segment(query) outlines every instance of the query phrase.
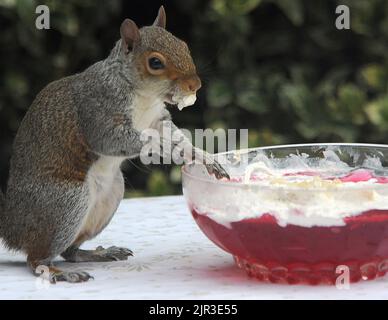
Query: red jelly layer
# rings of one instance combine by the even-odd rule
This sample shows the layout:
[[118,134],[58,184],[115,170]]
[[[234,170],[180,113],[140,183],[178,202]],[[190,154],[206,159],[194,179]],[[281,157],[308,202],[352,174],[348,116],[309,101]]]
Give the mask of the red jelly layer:
[[251,218],[231,223],[231,229],[216,222],[205,215],[197,212],[192,208],[193,217],[203,232],[217,245],[234,256],[238,266],[246,270],[248,274],[260,280],[278,283],[334,284],[340,274],[335,272],[338,265],[345,265],[349,267],[350,282],[356,282],[362,279],[368,280],[385,275],[388,270],[388,210],[371,210],[345,220],[346,225],[333,227],[303,227],[294,225],[280,226],[272,215],[266,214],[258,218]]

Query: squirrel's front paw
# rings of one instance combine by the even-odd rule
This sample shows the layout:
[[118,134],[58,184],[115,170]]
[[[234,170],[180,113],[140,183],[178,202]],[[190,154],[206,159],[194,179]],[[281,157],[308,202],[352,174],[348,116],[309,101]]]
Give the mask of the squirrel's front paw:
[[218,179],[220,179],[225,178],[229,180],[230,178],[229,174],[226,171],[215,159],[212,164],[205,164],[207,170],[209,174],[214,174],[214,176]]

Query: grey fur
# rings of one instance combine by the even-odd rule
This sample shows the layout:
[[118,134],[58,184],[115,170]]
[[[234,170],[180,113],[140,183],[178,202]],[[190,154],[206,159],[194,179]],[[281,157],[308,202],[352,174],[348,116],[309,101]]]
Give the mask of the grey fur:
[[[142,147],[139,130],[134,129],[132,115],[137,106],[133,103],[140,94],[152,89],[149,93],[162,100],[166,93],[175,89],[176,83],[164,80],[157,80],[143,77],[136,63],[136,56],[147,50],[161,50],[185,72],[194,72],[195,70],[187,45],[160,27],[148,27],[140,29],[143,41],[127,55],[120,39],[107,58],[94,64],[83,72],[54,82],[45,87],[37,96],[23,119],[14,142],[5,204],[0,193],[0,207],[1,236],[8,248],[23,251],[28,255],[28,262],[33,268],[37,262],[49,265],[51,260],[71,247],[75,251],[84,240],[73,243],[86,216],[91,199],[91,191],[86,179],[91,167],[104,156],[130,158],[138,156]],[[95,233],[88,235],[86,240],[98,234],[110,220],[122,196],[123,188],[123,179],[118,165],[115,172],[118,199],[110,205],[106,222]],[[169,120],[171,115],[164,109],[160,114],[158,121]],[[57,277],[65,280],[69,277]],[[174,130],[179,130],[173,123]]]

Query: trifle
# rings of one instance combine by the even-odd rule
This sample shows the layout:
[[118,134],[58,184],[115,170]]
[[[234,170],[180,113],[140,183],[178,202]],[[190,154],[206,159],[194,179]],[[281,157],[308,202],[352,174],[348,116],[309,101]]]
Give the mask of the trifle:
[[359,144],[315,144],[311,145],[292,145],[235,151],[217,155],[218,159],[231,176],[230,180],[217,180],[209,175],[201,164],[193,164],[182,167],[183,191],[194,219],[207,237],[224,250],[232,254],[238,266],[257,279],[276,283],[335,284],[341,276],[347,276],[349,281],[369,280],[385,275],[388,270],[388,146]]

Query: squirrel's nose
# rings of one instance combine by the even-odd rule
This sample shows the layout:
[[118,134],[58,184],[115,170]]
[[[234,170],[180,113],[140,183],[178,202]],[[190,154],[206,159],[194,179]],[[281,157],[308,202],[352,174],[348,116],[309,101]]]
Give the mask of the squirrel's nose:
[[181,82],[181,86],[182,90],[190,93],[194,93],[199,90],[201,86],[201,82],[200,78],[196,75],[192,76],[189,76],[191,77],[185,79]]

